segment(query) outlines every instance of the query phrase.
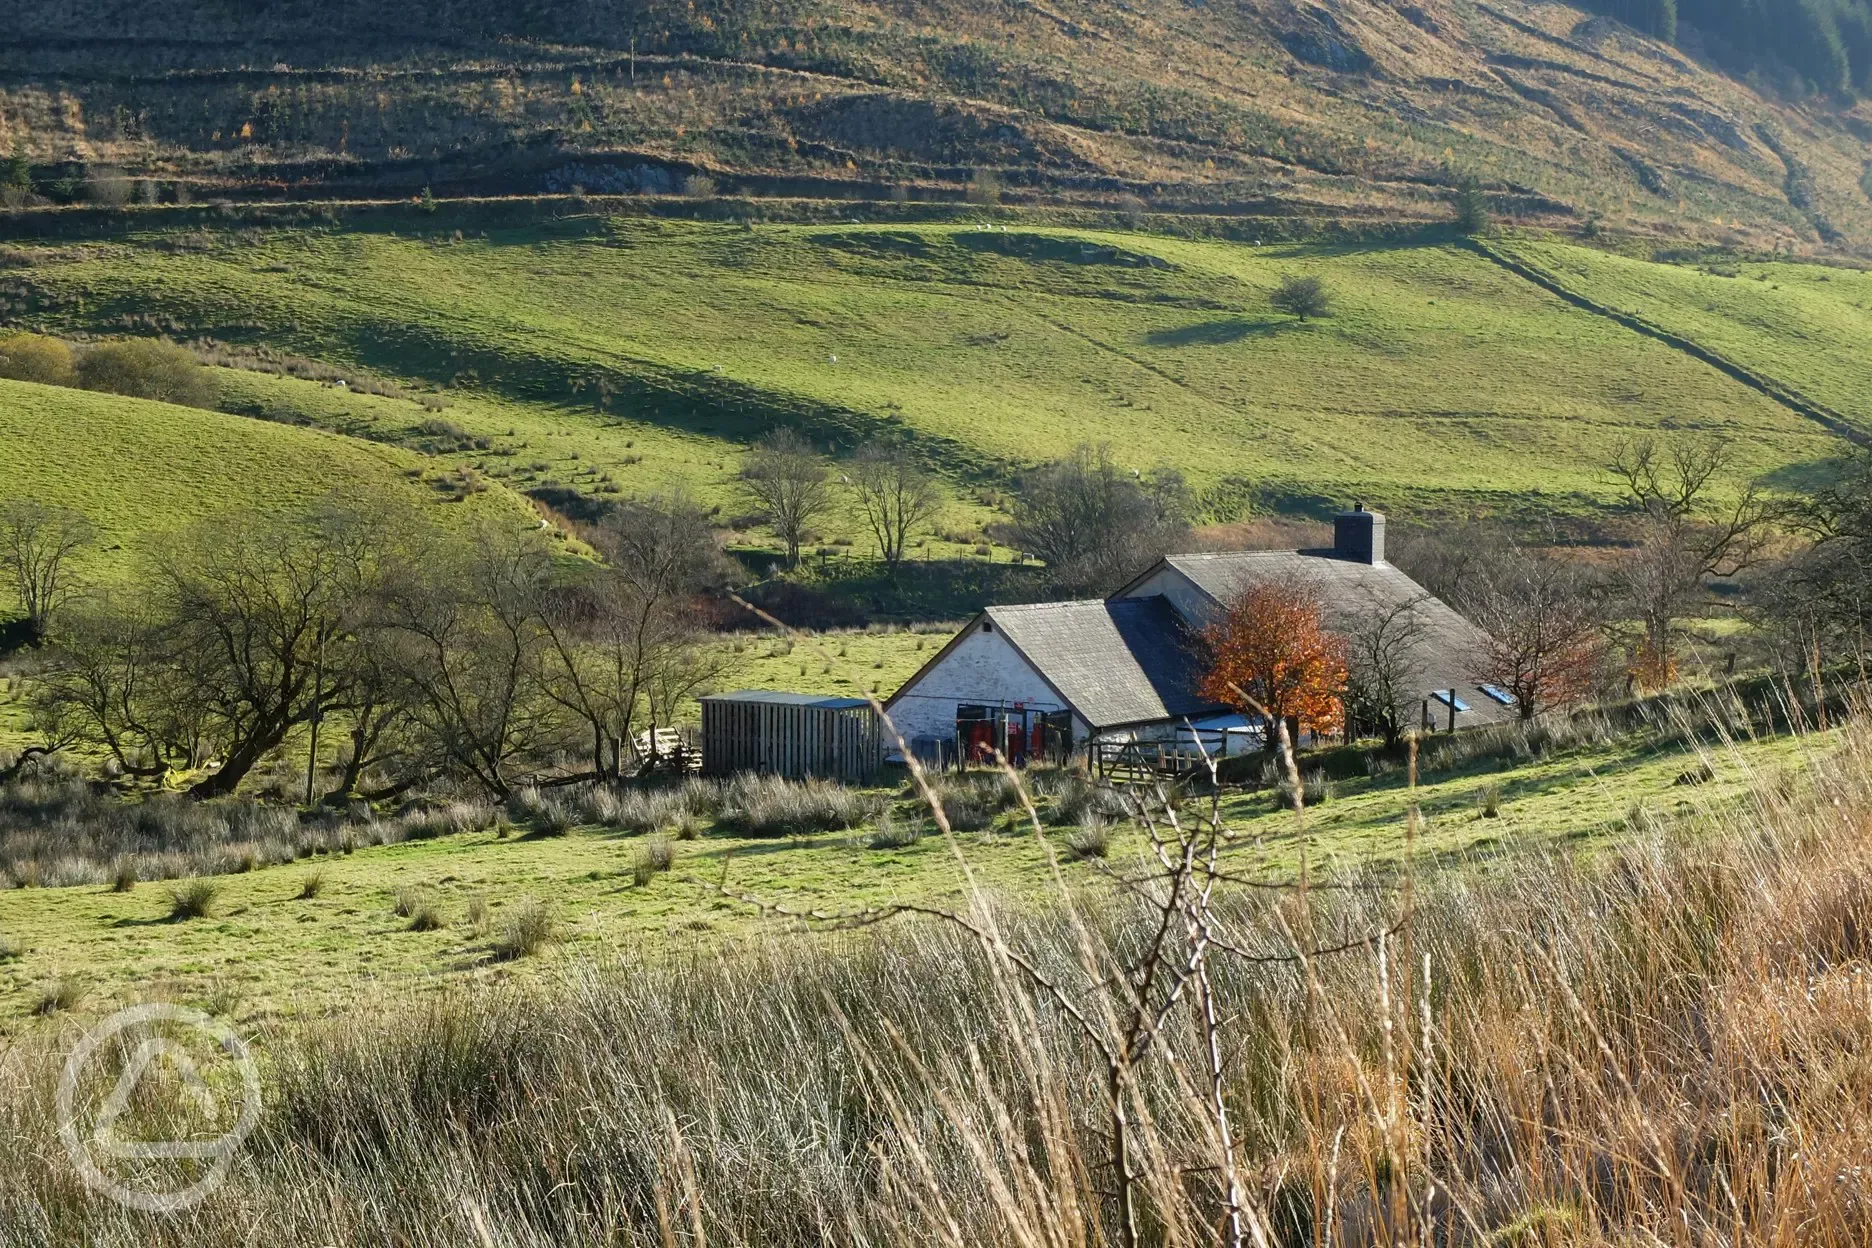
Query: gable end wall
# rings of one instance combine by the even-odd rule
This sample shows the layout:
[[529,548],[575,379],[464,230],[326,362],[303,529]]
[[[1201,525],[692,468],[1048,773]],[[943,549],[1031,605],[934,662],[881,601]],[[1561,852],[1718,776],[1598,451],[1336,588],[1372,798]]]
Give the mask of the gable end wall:
[[1197,587],[1182,573],[1167,564],[1123,594],[1124,598],[1143,598],[1159,595],[1164,596],[1183,619],[1195,629],[1205,628],[1219,611],[1209,595]]
[[[946,740],[954,738],[957,707],[962,704],[1024,702],[1029,709],[1048,712],[1067,709],[1058,696],[998,630],[984,633],[978,622],[941,662],[899,692],[890,711],[891,718],[906,741],[927,736]],[[1074,715],[1074,739],[1086,736],[1086,725]]]

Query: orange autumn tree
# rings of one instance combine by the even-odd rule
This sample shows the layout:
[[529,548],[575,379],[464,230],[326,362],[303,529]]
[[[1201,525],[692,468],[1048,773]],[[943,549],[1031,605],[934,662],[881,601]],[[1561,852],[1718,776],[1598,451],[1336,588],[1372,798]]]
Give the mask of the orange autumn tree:
[[[1341,732],[1344,722],[1344,698],[1348,677],[1347,642],[1323,627],[1320,592],[1312,584],[1298,580],[1279,580],[1254,584],[1226,605],[1223,614],[1202,633],[1210,661],[1200,690],[1204,696],[1247,713],[1265,712],[1274,723],[1296,719],[1303,729],[1319,735]],[[1275,737],[1271,722],[1268,742],[1271,749]]]

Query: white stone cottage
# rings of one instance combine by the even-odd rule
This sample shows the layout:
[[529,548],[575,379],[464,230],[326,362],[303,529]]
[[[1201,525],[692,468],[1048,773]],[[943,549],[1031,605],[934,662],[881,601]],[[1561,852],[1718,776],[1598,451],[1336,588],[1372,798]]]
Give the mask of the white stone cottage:
[[884,704],[897,731],[919,756],[948,759],[998,748],[1014,757],[1062,756],[1093,741],[1172,742],[1203,733],[1211,749],[1259,748],[1260,726],[1201,696],[1196,634],[1233,598],[1257,581],[1301,575],[1319,587],[1329,626],[1344,632],[1371,611],[1409,603],[1423,631],[1412,664],[1412,683],[1421,690],[1423,722],[1442,731],[1500,721],[1515,715],[1511,699],[1474,678],[1482,638],[1479,630],[1384,559],[1384,516],[1361,507],[1336,517],[1334,547],[1314,550],[1203,553],[1168,556],[1106,599],[991,607],[970,622]]

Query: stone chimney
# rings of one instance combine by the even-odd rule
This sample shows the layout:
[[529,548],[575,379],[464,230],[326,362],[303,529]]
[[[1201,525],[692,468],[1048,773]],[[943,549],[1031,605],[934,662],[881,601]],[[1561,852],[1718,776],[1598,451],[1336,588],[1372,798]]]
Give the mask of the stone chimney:
[[1338,558],[1369,564],[1383,563],[1385,556],[1385,518],[1382,513],[1367,510],[1361,502],[1355,502],[1353,510],[1336,514],[1334,518],[1334,555]]

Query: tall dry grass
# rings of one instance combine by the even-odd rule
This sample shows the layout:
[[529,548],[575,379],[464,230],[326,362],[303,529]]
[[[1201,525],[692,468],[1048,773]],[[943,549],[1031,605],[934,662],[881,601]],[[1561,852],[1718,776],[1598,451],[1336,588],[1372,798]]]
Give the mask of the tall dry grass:
[[[733,954],[645,952],[568,968],[549,982],[383,1004],[357,1017],[266,1033],[267,1114],[225,1190],[195,1210],[166,1219],[137,1215],[85,1196],[53,1138],[49,1107],[62,1042],[56,1020],[19,1047],[0,1075],[0,1243],[167,1245],[307,1244],[513,1245],[620,1244],[1274,1245],[1859,1244],[1872,1239],[1872,974],[1872,727],[1860,724],[1798,784],[1770,775],[1718,833],[1663,829],[1592,855],[1534,851],[1366,886],[1265,888],[1215,882],[1206,975],[1172,994],[1191,944],[1164,924],[1185,913],[1165,891],[1203,879],[1147,858],[1114,900],[1008,913],[983,900],[954,920],[904,918],[810,941],[776,939]],[[1109,1078],[1111,1052],[1137,1053]]]

